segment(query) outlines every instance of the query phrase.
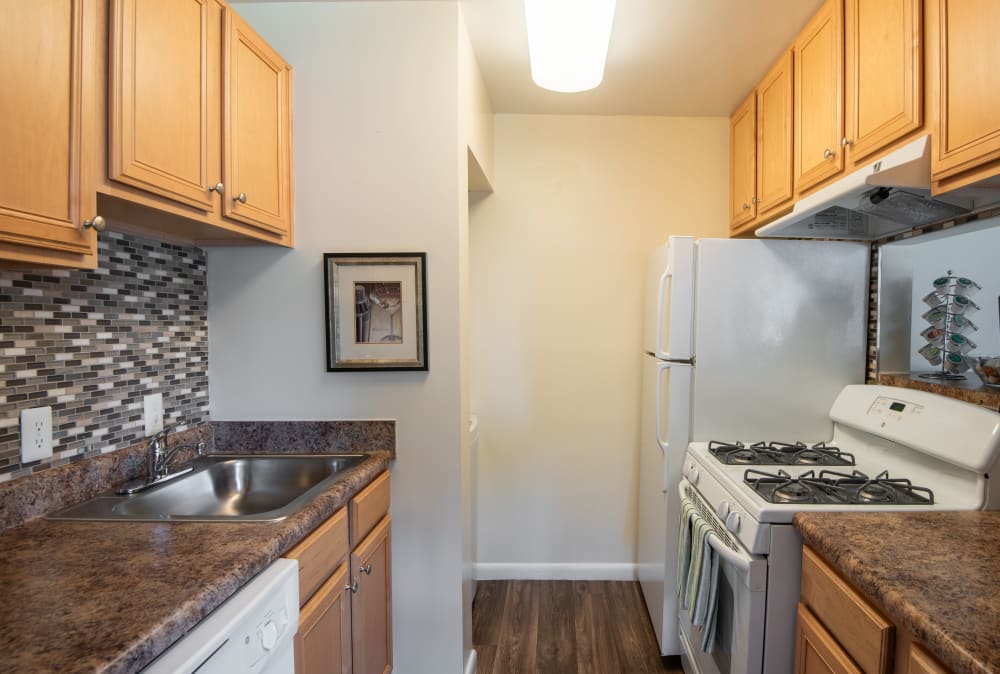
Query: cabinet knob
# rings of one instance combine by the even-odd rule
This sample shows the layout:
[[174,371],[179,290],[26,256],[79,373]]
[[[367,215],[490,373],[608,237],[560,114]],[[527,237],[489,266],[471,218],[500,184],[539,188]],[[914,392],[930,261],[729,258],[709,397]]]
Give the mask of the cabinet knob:
[[835,153],[833,152],[829,149],[825,149],[823,155],[825,159],[829,159],[833,157]]
[[221,182],[219,182],[214,185],[210,186],[207,188],[209,192],[215,192],[220,195],[224,195],[224,184]]
[[359,584],[357,578],[349,585],[345,585],[343,590],[348,590],[354,593],[358,593]]
[[749,210],[750,208],[750,204],[744,202],[742,206],[743,210]]
[[239,201],[239,202],[244,204],[247,203],[247,197],[245,192],[241,192],[237,195],[232,197],[233,202]]
[[840,146],[841,144],[841,148],[846,148],[854,143],[850,140],[845,137],[841,140]]
[[360,571],[366,574],[366,575],[370,575],[372,570],[372,567],[370,563],[367,564],[360,568]]
[[104,231],[106,226],[106,220],[101,216],[97,215],[91,220],[84,220],[83,225],[84,229],[93,229],[98,232]]
[[760,203],[760,200],[756,197],[755,197],[751,200],[752,204],[756,205]]

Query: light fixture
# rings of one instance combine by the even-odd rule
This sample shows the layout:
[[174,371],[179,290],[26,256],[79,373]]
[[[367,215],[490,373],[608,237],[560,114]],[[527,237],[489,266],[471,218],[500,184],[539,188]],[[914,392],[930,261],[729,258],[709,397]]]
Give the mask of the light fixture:
[[567,93],[585,91],[596,87],[602,82],[615,8],[615,0],[524,0],[532,78],[538,86],[554,91]]

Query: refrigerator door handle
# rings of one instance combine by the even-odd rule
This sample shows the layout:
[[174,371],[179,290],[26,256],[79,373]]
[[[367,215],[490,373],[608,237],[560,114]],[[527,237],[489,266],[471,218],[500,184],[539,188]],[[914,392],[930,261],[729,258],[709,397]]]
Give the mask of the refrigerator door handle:
[[661,359],[671,359],[670,353],[660,350],[663,346],[663,328],[664,318],[661,314],[664,310],[665,290],[667,279],[671,279],[673,275],[672,265],[668,264],[660,277],[658,285],[658,298],[656,312],[657,327],[656,328],[656,333],[655,356]]
[[663,390],[662,381],[664,371],[671,367],[671,363],[667,362],[660,362],[657,364],[656,387],[656,437],[657,443],[665,455],[669,450],[669,442],[663,441],[662,424],[662,394]]

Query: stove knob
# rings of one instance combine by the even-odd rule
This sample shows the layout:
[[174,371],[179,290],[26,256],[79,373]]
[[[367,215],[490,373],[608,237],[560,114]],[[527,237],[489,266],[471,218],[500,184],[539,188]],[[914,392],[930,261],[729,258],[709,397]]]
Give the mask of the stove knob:
[[716,508],[716,512],[718,516],[721,520],[725,521],[727,517],[730,513],[730,504],[726,501],[721,501]]
[[728,514],[725,520],[726,527],[730,532],[735,533],[739,531],[741,522],[740,521],[740,516],[738,512],[732,512]]
[[688,478],[692,485],[697,485],[700,477],[698,468],[692,465],[689,470]]

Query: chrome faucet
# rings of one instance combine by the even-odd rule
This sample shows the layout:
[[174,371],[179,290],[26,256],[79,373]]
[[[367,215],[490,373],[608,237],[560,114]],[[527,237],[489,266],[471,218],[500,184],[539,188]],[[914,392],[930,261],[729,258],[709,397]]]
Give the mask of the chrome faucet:
[[[173,427],[165,427],[147,440],[146,455],[146,477],[138,478],[127,483],[116,492],[120,494],[132,494],[185,474],[191,471],[192,467],[188,466],[178,470],[171,471],[170,462],[179,451],[192,448],[192,445],[180,445],[167,449],[167,439]],[[196,447],[199,456],[204,454],[205,443],[199,442]]]

